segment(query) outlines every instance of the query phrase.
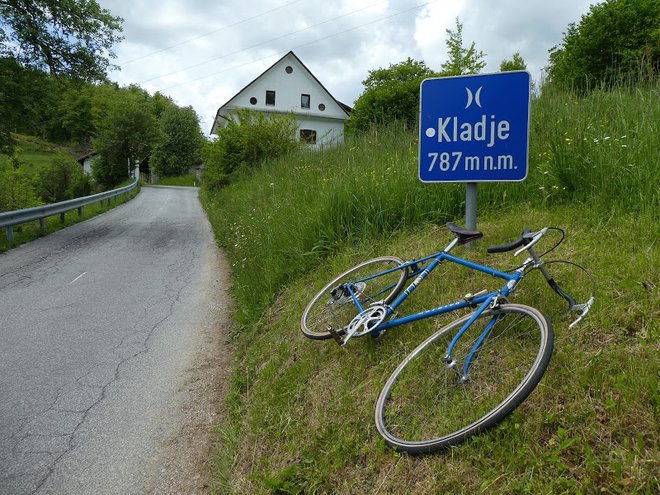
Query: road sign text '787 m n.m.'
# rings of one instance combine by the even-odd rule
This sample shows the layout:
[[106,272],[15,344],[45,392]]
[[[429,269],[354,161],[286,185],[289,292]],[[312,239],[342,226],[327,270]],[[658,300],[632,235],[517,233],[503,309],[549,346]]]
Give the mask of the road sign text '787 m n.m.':
[[492,74],[425,79],[421,84],[420,99],[419,178],[424,182],[469,182],[520,181],[526,178],[528,166],[529,114],[530,102],[530,75],[525,70]]

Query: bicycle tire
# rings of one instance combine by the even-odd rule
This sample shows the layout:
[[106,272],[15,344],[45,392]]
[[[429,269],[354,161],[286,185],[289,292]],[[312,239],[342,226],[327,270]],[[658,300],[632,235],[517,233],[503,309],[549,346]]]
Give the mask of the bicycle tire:
[[[300,324],[302,332],[306,337],[317,340],[331,338],[331,333],[327,330],[328,325],[340,334],[357,313],[357,309],[354,304],[335,299],[330,292],[344,282],[359,280],[371,275],[403,265],[404,261],[396,257],[384,256],[365,261],[353,267],[336,277],[324,286],[312,299],[303,312]],[[406,267],[367,282],[367,287],[360,292],[358,297],[361,303],[369,304],[369,302],[382,301],[386,304],[390,304],[402,290],[407,279],[408,268]]]
[[[489,309],[473,323],[458,341],[451,356],[457,359],[466,355],[493,315],[499,317],[488,336],[472,359],[467,383],[460,380],[463,363],[453,369],[443,362],[450,341],[474,313],[469,314],[452,322],[429,337],[402,361],[386,382],[376,402],[375,421],[378,433],[386,443],[400,451],[415,454],[432,452],[455,445],[499,423],[526,399],[538,384],[548,365],[552,353],[554,338],[552,326],[547,316],[537,309],[521,304],[504,304],[495,309]],[[508,376],[508,371],[517,372],[512,376]]]

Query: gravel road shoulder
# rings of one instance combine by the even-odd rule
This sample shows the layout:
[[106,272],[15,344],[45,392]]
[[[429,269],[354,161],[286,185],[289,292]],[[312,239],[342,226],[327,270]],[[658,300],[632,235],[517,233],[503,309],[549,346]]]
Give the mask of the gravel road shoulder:
[[213,452],[217,440],[214,431],[215,425],[221,423],[226,413],[225,399],[230,387],[232,368],[232,349],[228,343],[228,332],[232,322],[233,301],[230,292],[229,267],[223,254],[214,244],[209,250],[210,264],[205,276],[204,306],[209,309],[200,329],[195,356],[187,368],[183,382],[177,393],[180,413],[180,424],[177,432],[164,441],[159,451],[155,453],[149,468],[149,475],[144,493],[171,494],[210,494],[211,471],[213,467]]

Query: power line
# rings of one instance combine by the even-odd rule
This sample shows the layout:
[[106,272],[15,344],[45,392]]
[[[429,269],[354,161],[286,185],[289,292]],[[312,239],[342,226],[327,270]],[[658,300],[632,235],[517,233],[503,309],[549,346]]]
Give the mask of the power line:
[[191,42],[239,25],[279,10],[302,1],[304,0],[295,0],[285,4],[241,20],[234,23],[223,26],[217,29],[180,42],[146,54],[123,62],[124,65],[149,57],[162,52],[170,50]]
[[337,36],[386,20],[396,17],[421,8],[436,2],[438,0],[430,0],[422,4],[369,22],[335,33],[295,46],[290,49],[273,54],[229,67],[209,74],[161,89],[160,91],[164,91],[220,74],[264,60],[278,56],[280,57],[292,50],[309,46],[324,40]]
[[[241,53],[267,44],[311,29],[354,14],[368,9],[377,5],[383,4],[385,2],[381,1],[350,12],[334,17],[301,29],[287,33],[283,35],[249,46],[249,47],[238,50],[195,64],[183,68],[178,70],[143,80],[137,83],[139,85],[158,79],[159,79],[205,65],[209,63],[217,61],[227,57]],[[411,10],[423,7],[425,4],[415,7]]]

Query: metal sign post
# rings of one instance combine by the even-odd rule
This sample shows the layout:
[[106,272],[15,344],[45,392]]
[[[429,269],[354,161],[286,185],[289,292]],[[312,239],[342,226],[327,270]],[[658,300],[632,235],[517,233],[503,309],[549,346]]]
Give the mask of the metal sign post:
[[528,153],[530,90],[530,74],[524,70],[501,73],[426,79],[421,84],[420,99],[419,179],[423,182],[466,182],[466,228],[476,229],[477,182],[520,181],[525,180],[528,169]]
[[466,184],[466,202],[465,225],[466,229],[476,230],[477,197],[477,183],[470,182]]

